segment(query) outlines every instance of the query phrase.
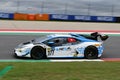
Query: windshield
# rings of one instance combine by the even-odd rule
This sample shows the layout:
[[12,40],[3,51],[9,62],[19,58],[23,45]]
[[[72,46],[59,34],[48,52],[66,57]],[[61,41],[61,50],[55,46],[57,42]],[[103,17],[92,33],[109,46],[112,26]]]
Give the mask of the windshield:
[[33,44],[34,43],[42,43],[42,42],[47,40],[49,38],[46,36],[40,36],[42,37],[31,40]]

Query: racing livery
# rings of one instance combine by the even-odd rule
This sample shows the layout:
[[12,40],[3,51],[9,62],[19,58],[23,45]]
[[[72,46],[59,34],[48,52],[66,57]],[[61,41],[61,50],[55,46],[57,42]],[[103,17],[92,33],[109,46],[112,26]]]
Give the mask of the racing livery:
[[70,33],[72,34],[56,34],[48,35],[41,37],[37,39],[35,39],[25,43],[23,43],[19,45],[14,49],[15,53],[15,56],[18,57],[29,57],[34,59],[38,59],[55,58],[80,58],[95,59],[101,57],[104,48],[103,47],[103,41],[104,41],[109,37],[106,35],[102,35],[97,32],[95,32],[88,35],[76,34]]

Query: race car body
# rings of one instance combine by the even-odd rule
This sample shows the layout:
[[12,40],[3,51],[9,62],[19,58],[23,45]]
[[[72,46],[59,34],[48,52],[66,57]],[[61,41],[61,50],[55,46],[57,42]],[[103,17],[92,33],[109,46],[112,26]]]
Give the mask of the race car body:
[[[104,48],[103,47],[103,41],[104,41],[109,37],[106,35],[102,35],[97,32],[96,32],[89,35],[73,34],[61,34],[47,35],[34,40],[28,41],[30,42],[23,43],[19,45],[15,48],[15,56],[20,57],[29,57],[34,59],[38,59],[53,58],[80,58],[95,59],[99,57],[101,57]],[[98,40],[98,37],[100,37],[101,41]]]

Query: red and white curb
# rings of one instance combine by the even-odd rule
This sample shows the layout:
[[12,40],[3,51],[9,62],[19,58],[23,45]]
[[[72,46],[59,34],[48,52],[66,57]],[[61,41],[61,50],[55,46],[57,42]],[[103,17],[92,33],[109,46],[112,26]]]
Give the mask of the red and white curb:
[[102,58],[103,61],[108,62],[120,62],[120,58]]

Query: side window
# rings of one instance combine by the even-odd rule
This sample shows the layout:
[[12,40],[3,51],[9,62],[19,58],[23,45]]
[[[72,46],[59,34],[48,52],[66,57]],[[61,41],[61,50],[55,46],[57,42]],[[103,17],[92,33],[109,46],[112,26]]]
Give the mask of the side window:
[[[57,46],[61,46],[66,43],[67,39],[66,41],[66,38],[54,38],[49,40],[48,40],[44,42],[46,44],[52,47]],[[48,44],[51,43],[53,44]]]
[[71,43],[71,45],[74,45],[80,43],[80,41],[74,38],[69,38],[71,37],[67,38],[67,43]]
[[44,42],[43,43],[49,46],[54,47],[59,46],[63,46],[74,45],[80,43],[80,41],[74,38],[68,37],[64,38],[66,37],[62,38],[64,37],[60,38],[62,37],[57,37],[59,38],[54,38],[46,41]]

